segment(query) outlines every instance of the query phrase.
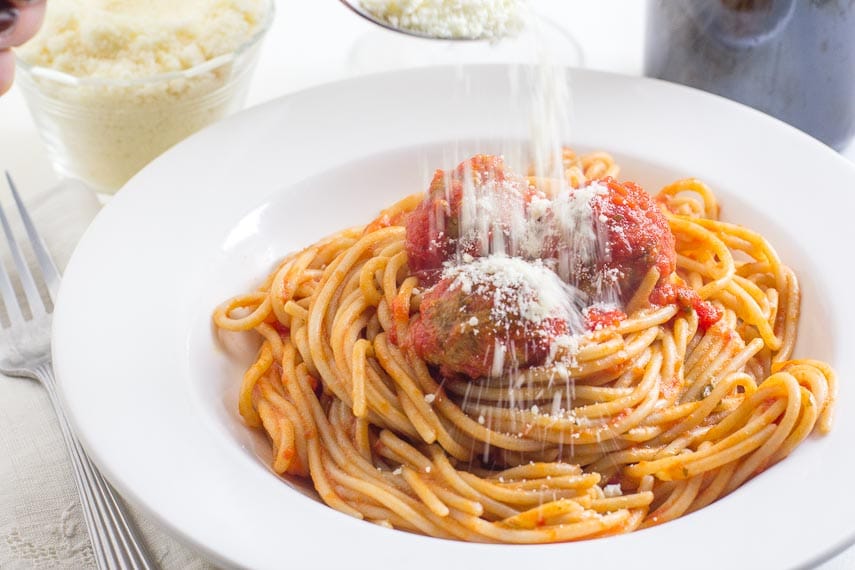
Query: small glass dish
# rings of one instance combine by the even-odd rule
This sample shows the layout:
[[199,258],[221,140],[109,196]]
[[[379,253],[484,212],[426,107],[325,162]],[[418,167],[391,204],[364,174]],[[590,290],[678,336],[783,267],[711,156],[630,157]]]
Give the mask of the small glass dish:
[[113,194],[144,166],[175,144],[200,129],[241,108],[244,104],[262,40],[271,26],[275,11],[273,0],[268,0],[264,17],[254,34],[232,52],[214,58],[185,70],[129,79],[112,79],[97,77],[78,77],[46,67],[32,65],[17,56],[18,72],[16,82],[20,87],[55,169],[60,176],[81,179],[100,193]]

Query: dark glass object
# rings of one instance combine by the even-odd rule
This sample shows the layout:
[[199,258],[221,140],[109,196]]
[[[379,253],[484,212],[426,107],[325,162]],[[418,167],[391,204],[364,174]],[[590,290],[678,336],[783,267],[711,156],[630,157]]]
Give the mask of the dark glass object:
[[696,87],[739,101],[779,118],[808,133],[840,151],[855,136],[855,0],[649,0],[645,61],[645,71],[647,75]]

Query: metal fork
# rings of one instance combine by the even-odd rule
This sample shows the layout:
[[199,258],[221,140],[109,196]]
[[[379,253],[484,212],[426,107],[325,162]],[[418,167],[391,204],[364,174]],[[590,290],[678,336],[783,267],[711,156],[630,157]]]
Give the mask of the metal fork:
[[[27,319],[12,284],[9,274],[0,261],[0,297],[5,306],[10,326],[0,330],[0,372],[10,376],[31,378],[39,381],[47,391],[58,418],[62,434],[70,456],[84,515],[98,567],[102,569],[151,569],[155,568],[123,507],[117,500],[112,489],[91,462],[73,433],[57,391],[50,352],[52,309],[45,306],[32,273],[14,236],[4,211],[0,206],[0,224],[7,240],[31,317]],[[10,174],[6,171],[6,177],[52,302],[55,302],[60,280],[60,275],[20,198]]]

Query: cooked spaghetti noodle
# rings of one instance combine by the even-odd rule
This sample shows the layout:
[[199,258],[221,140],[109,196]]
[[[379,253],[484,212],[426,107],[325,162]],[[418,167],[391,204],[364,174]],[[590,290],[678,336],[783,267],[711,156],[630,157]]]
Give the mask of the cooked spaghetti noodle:
[[[710,504],[785,457],[813,431],[829,431],[836,388],[833,370],[821,361],[791,359],[799,317],[799,284],[761,234],[718,220],[718,205],[712,192],[698,180],[685,179],[663,188],[655,199],[674,237],[677,270],[670,280],[681,283],[717,314],[705,323],[698,305],[649,301],[659,276],[655,268],[645,275],[621,305],[627,316],[603,321],[576,336],[571,358],[560,365],[549,360],[481,376],[441,372],[407,340],[429,290],[408,264],[406,219],[424,201],[421,194],[404,198],[366,227],[344,230],[285,258],[256,291],[230,299],[216,310],[213,322],[224,331],[255,331],[263,339],[255,361],[245,373],[239,395],[239,411],[248,426],[261,429],[270,437],[275,472],[310,479],[322,500],[334,509],[378,524],[437,537],[483,542],[542,543],[601,537],[663,523]],[[618,172],[607,154],[577,156],[567,150],[564,157],[567,181],[575,188]],[[532,185],[546,187],[552,182],[529,178]]]

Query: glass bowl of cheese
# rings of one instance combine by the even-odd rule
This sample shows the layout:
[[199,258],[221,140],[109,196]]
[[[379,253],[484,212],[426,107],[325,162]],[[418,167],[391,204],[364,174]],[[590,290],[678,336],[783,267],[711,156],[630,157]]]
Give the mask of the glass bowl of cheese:
[[82,179],[101,193],[113,193],[146,164],[179,141],[243,106],[263,38],[274,18],[274,0],[51,0],[44,26],[36,37],[17,51],[18,81],[58,175]]

